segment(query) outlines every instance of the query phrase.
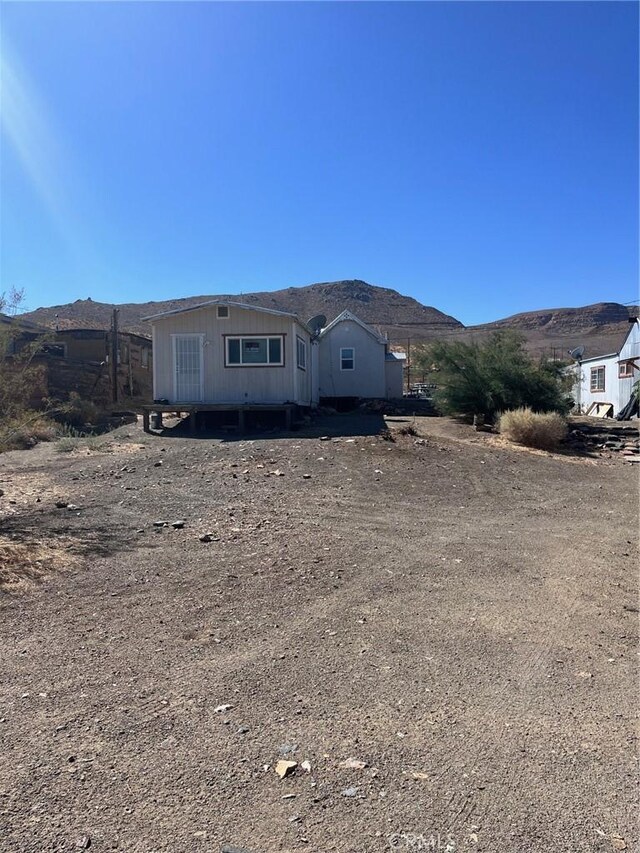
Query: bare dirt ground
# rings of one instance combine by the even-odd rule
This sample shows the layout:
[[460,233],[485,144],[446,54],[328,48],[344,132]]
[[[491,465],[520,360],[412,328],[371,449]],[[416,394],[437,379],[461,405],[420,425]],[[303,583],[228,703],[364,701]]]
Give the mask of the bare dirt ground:
[[[137,853],[436,850],[534,853],[638,849],[635,718],[638,663],[637,531],[638,493],[636,468],[619,460],[577,459],[511,449],[482,434],[443,420],[416,419],[419,436],[383,440],[377,417],[336,416],[304,433],[237,440],[145,436],[137,427],[124,427],[109,438],[111,446],[60,453],[50,444],[0,457],[0,554],[5,553],[4,591],[0,593],[0,851],[116,850]],[[27,577],[17,582],[8,547],[32,553]],[[281,780],[274,769],[280,759],[299,762],[294,773]],[[367,766],[342,767],[350,757]],[[389,419],[394,432],[403,419]]]

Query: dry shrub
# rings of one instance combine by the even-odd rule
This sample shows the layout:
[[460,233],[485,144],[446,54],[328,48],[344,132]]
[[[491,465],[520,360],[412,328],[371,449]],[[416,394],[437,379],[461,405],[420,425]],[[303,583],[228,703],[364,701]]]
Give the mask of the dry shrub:
[[40,442],[54,440],[57,434],[57,427],[49,418],[43,415],[36,414],[31,416],[17,417],[0,423],[0,452],[11,450],[31,448]]
[[75,557],[70,556],[63,543],[57,542],[52,545],[45,542],[31,541],[27,543],[14,541],[8,537],[0,535],[0,592],[19,592],[27,589],[50,573],[67,569],[74,565],[76,561]]
[[528,407],[524,407],[502,413],[499,420],[499,432],[512,442],[530,447],[548,450],[556,448],[567,435],[567,425],[563,416],[557,412],[537,413]]
[[398,431],[399,434],[405,436],[417,436],[418,433],[414,426],[410,425],[406,425],[399,428]]

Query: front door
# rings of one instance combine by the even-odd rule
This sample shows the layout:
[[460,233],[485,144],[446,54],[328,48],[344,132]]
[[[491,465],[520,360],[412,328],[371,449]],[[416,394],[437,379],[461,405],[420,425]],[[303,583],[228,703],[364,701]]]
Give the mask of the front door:
[[203,395],[202,383],[203,377],[203,336],[196,334],[187,334],[185,335],[175,335],[173,339],[174,345],[175,402],[201,402]]

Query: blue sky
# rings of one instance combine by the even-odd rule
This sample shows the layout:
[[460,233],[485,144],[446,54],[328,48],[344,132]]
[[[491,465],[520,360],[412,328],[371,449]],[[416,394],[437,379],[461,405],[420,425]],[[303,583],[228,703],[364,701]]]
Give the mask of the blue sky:
[[638,298],[638,8],[637,3],[452,3],[3,3],[1,7],[2,101],[0,290],[24,288],[29,308],[84,298],[121,302],[280,288],[351,277],[394,288],[472,324],[529,309]]

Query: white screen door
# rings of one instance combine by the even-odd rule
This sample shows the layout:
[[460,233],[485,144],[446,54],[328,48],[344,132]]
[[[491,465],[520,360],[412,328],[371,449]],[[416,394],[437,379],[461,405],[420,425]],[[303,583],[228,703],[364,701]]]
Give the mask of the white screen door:
[[201,335],[190,334],[188,335],[175,335],[173,339],[174,343],[175,396],[176,402],[202,402],[202,351],[203,344]]

